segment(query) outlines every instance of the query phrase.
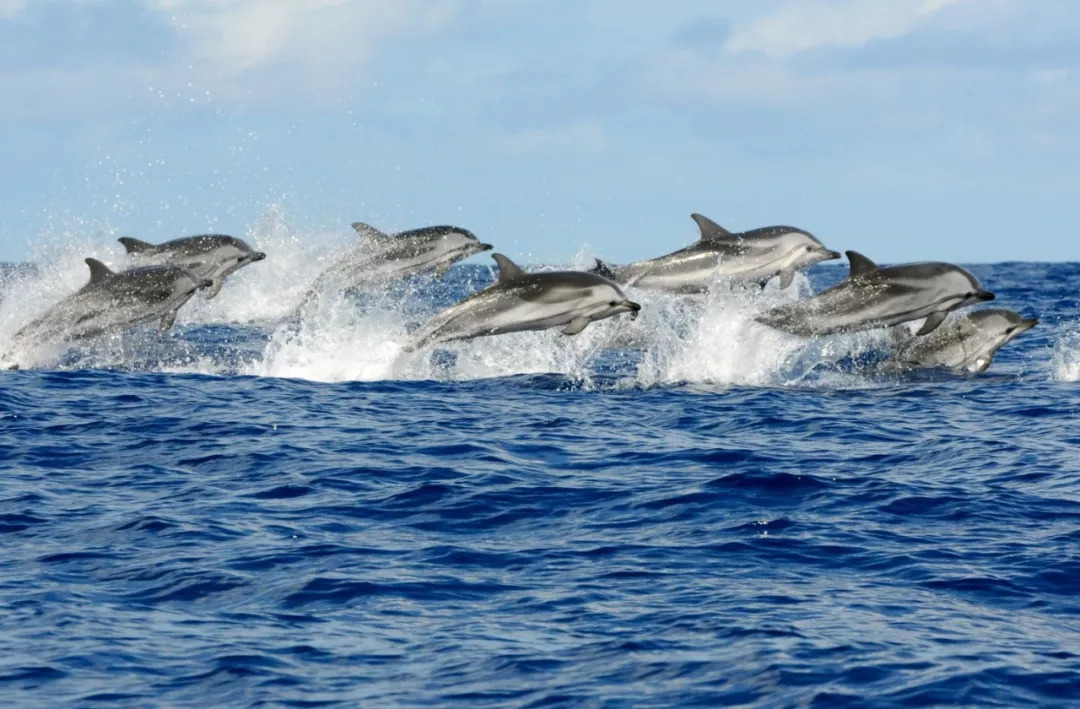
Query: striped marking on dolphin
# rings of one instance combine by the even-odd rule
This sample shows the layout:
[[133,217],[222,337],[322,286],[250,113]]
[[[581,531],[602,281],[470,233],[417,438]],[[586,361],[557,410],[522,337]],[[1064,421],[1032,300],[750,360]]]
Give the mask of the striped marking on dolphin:
[[481,242],[472,232],[459,227],[444,225],[425,227],[388,235],[360,221],[350,225],[362,239],[361,245],[350,251],[320,276],[311,290],[316,291],[331,282],[343,289],[380,285],[418,273],[433,272],[440,277],[446,274],[454,263],[481,252],[491,250],[493,245]]
[[503,254],[492,254],[500,270],[497,282],[436,315],[406,350],[411,351],[450,341],[530,330],[541,330],[563,326],[563,335],[575,335],[592,323],[627,311],[634,318],[642,306],[629,300],[616,284],[605,278],[591,273],[571,271],[527,273]]
[[156,245],[130,237],[122,237],[118,240],[137,264],[144,265],[172,264],[186,268],[199,277],[209,279],[212,283],[205,293],[207,299],[213,299],[219,293],[225,278],[248,264],[263,260],[267,254],[253,250],[244,240],[222,234],[206,234],[179,238]]
[[187,269],[171,265],[147,266],[114,272],[98,259],[86,258],[91,280],[79,290],[57,303],[40,317],[20,329],[11,339],[9,351],[32,347],[69,342],[110,333],[121,332],[140,322],[159,318],[159,331],[164,332],[173,326],[178,311],[197,290],[211,287],[211,280],[197,276]]
[[690,295],[705,293],[715,277],[739,283],[763,283],[779,275],[781,288],[787,288],[793,280],[796,271],[822,261],[840,258],[840,254],[825,247],[815,236],[804,230],[789,226],[768,226],[734,234],[702,214],[694,213],[692,217],[699,227],[700,237],[694,244],[664,256],[621,266],[609,266],[597,258],[597,265],[591,271],[626,286]]
[[808,337],[862,331],[927,318],[917,334],[922,335],[930,333],[940,325],[950,311],[972,304],[993,299],[995,295],[985,290],[973,275],[961,267],[949,263],[931,262],[881,267],[858,252],[846,251],[851,266],[848,278],[831,288],[808,298],[774,308],[755,318],[758,322],[794,335]]
[[915,337],[906,332],[898,332],[894,339],[894,351],[890,359],[896,368],[940,368],[979,373],[986,371],[992,363],[995,355],[1003,346],[1039,323],[1038,318],[1025,318],[1014,311],[1002,308],[986,308],[962,315],[954,315],[943,326],[925,337]]

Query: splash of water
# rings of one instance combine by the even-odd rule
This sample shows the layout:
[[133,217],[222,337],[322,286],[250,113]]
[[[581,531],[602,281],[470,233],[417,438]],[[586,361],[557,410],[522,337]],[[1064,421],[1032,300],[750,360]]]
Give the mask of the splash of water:
[[[280,208],[272,205],[244,236],[268,257],[231,275],[217,299],[194,298],[180,312],[176,329],[161,336],[148,327],[74,348],[58,360],[58,352],[43,352],[30,366],[109,367],[214,374],[244,374],[328,381],[403,379],[460,380],[556,372],[591,387],[601,373],[614,377],[620,387],[647,387],[691,383],[726,386],[782,386],[812,383],[815,368],[872,346],[876,336],[863,335],[808,342],[755,323],[755,314],[810,293],[809,280],[800,273],[791,287],[782,291],[774,279],[764,290],[726,287],[718,282],[702,302],[648,291],[627,293],[645,306],[636,322],[622,316],[592,324],[576,337],[565,337],[555,330],[517,333],[446,344],[430,352],[404,354],[412,332],[437,311],[458,297],[486,286],[491,280],[465,283],[465,292],[451,293],[444,280],[415,278],[377,293],[354,294],[324,293],[305,303],[312,282],[356,242],[352,231],[314,232],[294,229]],[[0,283],[0,338],[9,339],[20,327],[87,282],[84,256],[93,255],[120,269],[131,264],[108,233],[89,242],[67,235],[36,254],[37,269],[21,269]],[[830,371],[828,386],[861,386],[860,377]],[[575,255],[570,268],[585,269],[592,265],[592,250],[586,246]]]
[[247,266],[228,278],[219,296],[212,301],[198,296],[182,311],[178,320],[181,324],[203,323],[276,323],[293,312],[318,276],[352,246],[355,234],[348,230],[306,232],[295,229],[290,224],[283,209],[272,204],[244,237],[252,247],[267,254],[264,260]]
[[1059,338],[1054,347],[1050,363],[1050,378],[1057,381],[1068,382],[1080,381],[1080,332],[1073,331],[1065,334]]
[[345,297],[320,297],[308,303],[302,310],[298,321],[288,321],[278,325],[271,335],[261,355],[245,372],[253,375],[298,378],[320,381],[369,381],[395,378],[395,363],[407,338],[400,316],[393,308],[377,305],[361,310]]

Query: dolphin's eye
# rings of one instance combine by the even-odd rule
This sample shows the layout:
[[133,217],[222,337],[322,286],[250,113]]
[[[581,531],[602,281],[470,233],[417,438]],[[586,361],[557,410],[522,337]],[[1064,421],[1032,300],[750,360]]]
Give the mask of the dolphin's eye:
[[609,301],[609,306],[611,307],[615,307],[618,305],[617,301],[613,300]]

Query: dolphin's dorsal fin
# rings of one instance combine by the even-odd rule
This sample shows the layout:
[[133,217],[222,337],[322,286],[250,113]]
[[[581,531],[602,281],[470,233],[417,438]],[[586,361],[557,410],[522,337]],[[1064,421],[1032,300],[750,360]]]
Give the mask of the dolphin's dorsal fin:
[[124,247],[128,254],[138,254],[153,249],[154,245],[144,241],[130,237],[120,237],[118,240]]
[[864,275],[869,272],[877,269],[880,267],[867,257],[853,250],[849,250],[845,252],[848,258],[850,266],[849,278],[852,278]]
[[101,282],[114,276],[115,274],[111,269],[99,260],[92,258],[86,258],[85,262],[88,266],[90,270],[90,283]]
[[692,213],[691,216],[699,227],[701,235],[700,241],[712,241],[731,237],[732,233],[723,227],[703,215],[696,213]]
[[525,275],[524,271],[503,254],[496,253],[491,256],[496,262],[499,268],[499,277],[498,281],[501,283]]
[[615,280],[615,275],[610,266],[599,258],[595,258],[596,264],[589,272],[611,280]]
[[361,238],[381,239],[388,238],[388,235],[373,227],[363,222],[355,222],[351,224],[351,226]]

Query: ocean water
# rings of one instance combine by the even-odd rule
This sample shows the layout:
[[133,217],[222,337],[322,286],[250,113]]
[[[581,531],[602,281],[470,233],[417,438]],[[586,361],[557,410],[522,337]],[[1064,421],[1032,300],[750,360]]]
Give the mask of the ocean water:
[[[1003,305],[1043,323],[1006,346],[986,375],[884,374],[874,366],[885,346],[881,333],[806,342],[752,323],[756,310],[825,287],[844,276],[843,266],[820,266],[788,292],[717,291],[702,305],[642,293],[643,316],[594,324],[574,339],[547,332],[478,339],[415,358],[401,355],[406,334],[431,313],[492,280],[484,261],[455,268],[443,282],[420,277],[382,293],[325,299],[289,318],[309,283],[349,244],[344,234],[294,234],[282,219],[267,219],[247,237],[270,256],[235,275],[215,301],[192,300],[170,334],[141,330],[75,351],[45,354],[31,369],[0,373],[0,703],[13,706],[928,706],[1076,706],[1080,695],[1080,311],[1077,264],[1006,263],[971,267]],[[87,254],[121,264],[119,246],[78,238],[38,255],[35,266],[6,267],[0,277],[0,342],[84,280]]]

